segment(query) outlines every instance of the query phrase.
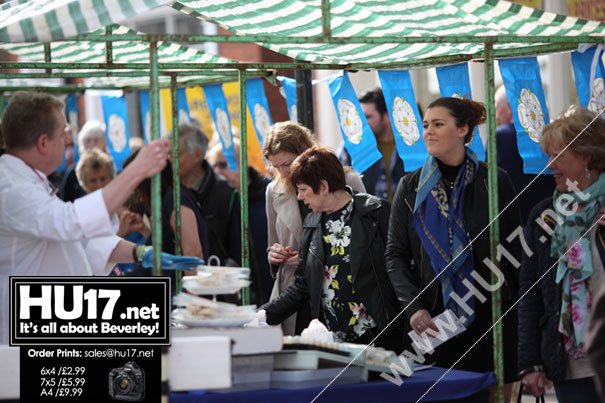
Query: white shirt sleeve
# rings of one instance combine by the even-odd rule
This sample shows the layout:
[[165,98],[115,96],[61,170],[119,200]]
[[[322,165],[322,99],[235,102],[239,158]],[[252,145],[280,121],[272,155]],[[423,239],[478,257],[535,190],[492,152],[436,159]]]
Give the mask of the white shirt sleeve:
[[73,203],[66,203],[55,196],[51,196],[38,186],[28,186],[22,188],[22,192],[14,192],[10,195],[3,195],[2,221],[8,230],[22,236],[28,236],[55,241],[76,241],[104,236],[108,236],[113,234],[112,222],[104,202],[101,190],[96,191],[77,200]]
[[113,235],[111,236],[99,237],[87,241],[83,241],[84,250],[92,271],[94,275],[104,276],[109,274],[117,262],[110,261],[110,256],[117,245],[121,238],[117,236]]

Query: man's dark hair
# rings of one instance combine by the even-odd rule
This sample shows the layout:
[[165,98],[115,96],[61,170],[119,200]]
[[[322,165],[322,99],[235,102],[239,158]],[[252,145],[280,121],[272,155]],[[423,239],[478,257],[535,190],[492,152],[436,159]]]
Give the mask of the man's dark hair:
[[377,111],[382,115],[387,113],[387,109],[382,90],[381,88],[376,88],[366,92],[359,98],[359,103],[370,103],[374,104]]
[[56,111],[62,112],[64,107],[64,103],[56,97],[43,93],[19,91],[12,95],[2,118],[2,129],[4,140],[4,145],[7,151],[27,149],[35,145],[40,135],[45,134],[51,135],[57,128]]

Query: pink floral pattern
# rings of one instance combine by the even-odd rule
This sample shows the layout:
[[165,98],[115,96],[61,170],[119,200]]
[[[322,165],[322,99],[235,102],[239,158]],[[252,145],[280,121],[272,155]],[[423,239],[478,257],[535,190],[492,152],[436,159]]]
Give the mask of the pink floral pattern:
[[584,249],[580,243],[577,243],[571,247],[567,253],[567,261],[569,269],[578,269],[584,266],[585,257],[585,253]]

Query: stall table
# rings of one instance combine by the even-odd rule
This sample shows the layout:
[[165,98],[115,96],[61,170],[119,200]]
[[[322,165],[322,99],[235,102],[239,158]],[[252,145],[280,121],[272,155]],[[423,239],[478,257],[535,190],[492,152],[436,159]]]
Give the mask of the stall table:
[[[336,402],[367,403],[371,402],[394,403],[415,402],[445,373],[446,369],[435,367],[414,373],[410,378],[401,378],[403,383],[399,386],[387,381],[378,381],[356,384],[334,385],[327,389],[316,401],[317,403],[326,402]],[[310,403],[324,387],[313,387],[300,389],[272,389],[236,392],[212,392],[196,391],[184,393],[170,393],[170,403],[224,403],[269,402]],[[455,370],[450,370],[421,401],[426,402],[436,402],[440,401],[457,402],[488,402],[489,398],[488,387],[497,382],[493,373],[478,373]]]

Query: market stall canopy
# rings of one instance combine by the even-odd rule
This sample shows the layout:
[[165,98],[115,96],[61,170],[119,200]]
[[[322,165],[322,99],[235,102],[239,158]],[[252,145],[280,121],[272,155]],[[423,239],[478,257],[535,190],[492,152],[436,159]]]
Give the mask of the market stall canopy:
[[482,57],[485,41],[494,42],[495,57],[501,57],[554,52],[573,49],[579,38],[602,42],[605,35],[605,23],[550,13],[505,1],[485,0],[418,0],[414,1],[386,0],[332,0],[328,2],[319,0],[195,0],[164,0],[14,0],[0,7],[0,43],[31,42],[48,42],[65,39],[93,31],[157,7],[171,7],[184,13],[213,22],[233,33],[237,41],[254,42],[299,61],[343,65],[370,63],[374,65],[429,62],[438,58],[466,59]]
[[[76,76],[89,77],[85,86],[113,86],[118,88],[131,87],[149,87],[149,46],[145,42],[131,41],[112,41],[112,61],[113,70],[93,68],[93,65],[101,65],[106,63],[106,42],[76,41],[63,41],[50,43],[50,54],[46,55],[44,43],[24,43],[0,44],[0,49],[19,57],[20,62],[44,63],[47,56],[53,61],[61,63],[81,64],[78,69],[62,70]],[[238,63],[233,60],[174,43],[159,41],[158,46],[158,61],[165,64],[174,63]],[[179,70],[178,82],[182,84],[190,83],[221,82],[237,80],[237,72],[225,70],[194,70]],[[112,35],[137,34],[137,32],[123,26],[118,26],[112,29]],[[115,66],[136,64],[145,68],[140,70],[124,69],[116,70]],[[160,76],[160,83],[168,85],[171,81],[169,76]],[[101,35],[105,33],[105,28],[92,33],[96,35]],[[56,74],[63,71],[59,69],[53,69]],[[90,64],[92,68],[86,68],[85,64]]]
[[[566,50],[562,45],[547,45],[555,38],[563,39],[588,35],[600,37],[601,42],[605,34],[605,23],[550,13],[505,1],[483,0],[423,0],[411,1],[389,0],[330,0],[329,23],[322,21],[322,2],[318,0],[257,0],[242,2],[238,0],[178,0],[171,6],[180,11],[217,24],[238,36],[266,36],[261,45],[297,60],[320,63],[350,64],[355,63],[394,63],[457,55],[480,57],[486,37],[496,42],[494,46],[496,56],[507,56],[524,51],[528,54]],[[544,37],[542,42],[534,36]]]
[[48,42],[90,32],[112,24],[124,22],[129,18],[154,8],[170,3],[170,0],[28,0],[13,0],[0,6],[0,43],[37,42]]

